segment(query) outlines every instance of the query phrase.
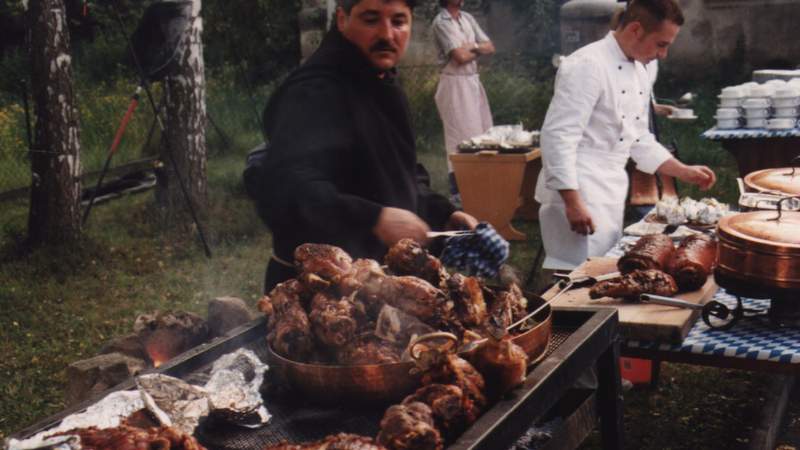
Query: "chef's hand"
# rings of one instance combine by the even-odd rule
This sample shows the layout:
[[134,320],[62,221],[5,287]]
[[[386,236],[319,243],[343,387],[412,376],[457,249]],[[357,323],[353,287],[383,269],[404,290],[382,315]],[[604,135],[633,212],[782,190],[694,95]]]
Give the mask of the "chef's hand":
[[476,228],[479,222],[476,218],[462,211],[454,211],[445,225],[446,230],[472,230]]
[[559,192],[564,200],[567,219],[573,232],[583,235],[589,235],[595,233],[595,227],[591,215],[585,205],[582,198],[577,190],[561,190]]
[[654,104],[654,110],[655,114],[662,117],[666,117],[671,116],[676,108],[670,105],[662,104]]
[[703,190],[707,190],[715,184],[716,180],[716,176],[712,169],[706,166],[697,165],[695,166],[687,166],[685,178],[681,178],[681,180],[698,186]]
[[390,207],[384,207],[381,211],[377,223],[373,229],[374,234],[389,248],[403,238],[409,238],[413,239],[422,245],[426,244],[428,240],[426,233],[430,230],[427,224],[415,214],[405,209]]
[[659,173],[677,178],[681,181],[697,185],[704,190],[711,188],[716,183],[716,176],[714,172],[706,166],[696,165],[689,166],[681,162],[674,158],[670,158],[659,167],[657,171]]

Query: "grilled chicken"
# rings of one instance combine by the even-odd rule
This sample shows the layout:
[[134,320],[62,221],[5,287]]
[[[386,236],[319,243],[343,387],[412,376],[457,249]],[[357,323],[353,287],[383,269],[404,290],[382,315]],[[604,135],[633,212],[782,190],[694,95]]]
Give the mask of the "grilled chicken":
[[427,281],[438,288],[444,288],[447,277],[447,273],[439,259],[431,255],[418,243],[412,239],[408,239],[401,240],[390,248],[385,258],[385,263],[394,274],[399,275],[411,275],[419,277]]
[[485,323],[488,316],[486,303],[483,294],[483,288],[477,278],[473,277],[466,277],[460,274],[453,274],[447,282],[449,297],[453,300],[457,317],[464,326],[469,327],[478,327]]
[[313,352],[314,348],[309,319],[301,304],[301,294],[304,288],[295,280],[290,280],[276,286],[271,293],[260,300],[259,307],[262,311],[269,312],[268,329],[270,330],[267,339],[273,350],[282,355],[298,361],[307,360]]
[[294,255],[295,266],[300,274],[298,278],[310,289],[318,291],[328,288],[332,285],[338,285],[347,273],[351,272],[352,258],[341,248],[325,244],[307,244],[299,245],[295,250]]
[[473,404],[458,386],[434,383],[421,387],[414,393],[406,397],[402,403],[406,405],[414,402],[422,402],[430,407],[436,427],[442,434],[448,443],[455,438],[474,422],[474,419],[481,413],[477,411],[471,411],[467,409]]
[[354,434],[342,433],[334,435],[330,435],[321,440],[303,444],[291,444],[285,443],[266,447],[264,450],[386,450],[386,448],[378,444],[371,438]]
[[321,291],[312,298],[309,316],[311,328],[319,343],[331,350],[336,350],[353,340],[359,328],[359,323],[363,324],[366,320],[365,313],[358,308],[356,304],[346,297],[337,298],[330,294]]
[[434,426],[431,408],[426,404],[419,402],[411,402],[407,404],[393,405],[387,409],[380,423],[380,431],[377,437],[377,442],[390,450],[441,450],[443,446],[443,441],[439,432]]
[[144,449],[175,450],[206,450],[193,437],[170,427],[152,427],[146,429],[123,425],[114,428],[98,429],[93,427],[71,430],[60,434],[67,435],[79,435],[81,448],[85,450],[140,450]]
[[483,376],[486,383],[487,395],[492,398],[498,398],[520,385],[525,380],[528,361],[528,356],[522,348],[513,342],[508,335],[498,340],[490,338],[473,353],[469,359],[472,364]]
[[478,416],[488,403],[485,394],[486,385],[483,376],[467,361],[455,354],[448,353],[446,354],[432,355],[434,361],[423,364],[427,367],[422,376],[422,384],[427,385],[436,383],[457,385],[463,392],[464,396],[463,406],[469,422],[473,422]]
[[413,276],[390,276],[385,278],[381,285],[380,296],[387,303],[433,326],[442,319],[451,318],[453,314],[453,303],[446,298],[443,292],[424,280]]
[[391,343],[380,338],[371,333],[366,333],[348,342],[337,351],[337,363],[344,365],[363,365],[395,363],[400,361],[401,357],[402,349],[399,345]]
[[352,296],[355,292],[357,301],[362,302],[369,317],[376,318],[383,304],[383,302],[380,297],[381,284],[386,276],[385,273],[377,261],[369,259],[358,259],[352,263],[351,271],[342,278],[339,287],[341,294],[345,296]]
[[637,299],[639,295],[645,293],[666,296],[670,296],[675,295],[678,291],[677,284],[672,276],[660,270],[651,269],[649,270],[636,270],[618,278],[602,281],[596,284],[591,288],[589,293],[591,298],[595,299],[603,297],[617,297]]

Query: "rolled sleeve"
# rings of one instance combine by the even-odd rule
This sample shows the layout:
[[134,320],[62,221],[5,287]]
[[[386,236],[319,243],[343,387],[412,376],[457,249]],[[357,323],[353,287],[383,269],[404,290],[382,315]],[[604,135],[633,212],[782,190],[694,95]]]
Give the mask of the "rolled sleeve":
[[662,164],[674,156],[662,145],[657,141],[652,133],[648,133],[641,137],[632,145],[630,153],[632,158],[636,164],[637,169],[643,172],[650,174],[654,174]]
[[462,46],[464,42],[458,42],[460,34],[456,27],[455,22],[452,20],[437,19],[433,25],[433,31],[437,45],[443,58],[448,58],[450,53],[455,49]]
[[472,15],[468,15],[469,20],[473,28],[475,36],[476,42],[481,43],[490,41],[490,38],[488,36],[480,26],[477,21]]
[[546,187],[551,190],[575,190],[579,189],[576,164],[577,150],[596,104],[602,92],[600,69],[592,61],[585,59],[565,61],[559,69],[556,79],[553,98],[548,109],[541,133],[541,148]]

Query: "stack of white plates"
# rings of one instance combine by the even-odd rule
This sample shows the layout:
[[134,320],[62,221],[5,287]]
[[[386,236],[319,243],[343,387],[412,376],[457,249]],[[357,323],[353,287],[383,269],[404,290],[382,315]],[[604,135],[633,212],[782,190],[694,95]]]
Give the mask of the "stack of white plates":
[[740,120],[741,114],[740,108],[733,108],[719,107],[714,117],[717,119],[717,129],[734,129],[739,128],[741,124]]
[[795,128],[797,124],[797,118],[772,118],[767,120],[766,127],[767,129],[776,130],[782,130]]
[[722,89],[721,94],[718,96],[720,100],[719,106],[722,108],[736,108],[740,106],[743,99],[748,95],[745,89],[744,89],[739,86],[730,86]]
[[742,107],[744,111],[745,124],[745,128],[766,128],[767,120],[771,115],[771,101],[769,98],[759,97],[749,97],[742,102]]
[[796,87],[791,84],[787,84],[785,87],[779,88],[774,92],[771,101],[773,108],[773,116],[776,118],[783,118],[796,119],[798,116],[798,107],[800,107],[800,88]]

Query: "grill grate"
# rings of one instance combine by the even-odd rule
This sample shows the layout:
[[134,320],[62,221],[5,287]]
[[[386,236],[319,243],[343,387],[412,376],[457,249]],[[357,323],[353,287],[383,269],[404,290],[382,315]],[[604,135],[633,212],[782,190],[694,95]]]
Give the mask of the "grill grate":
[[[210,450],[259,450],[265,447],[283,442],[298,443],[321,439],[328,435],[343,432],[375,437],[378,434],[380,421],[387,405],[371,408],[353,409],[352,405],[341,405],[337,407],[323,407],[315,405],[289,392],[264,393],[266,407],[273,417],[267,425],[259,429],[249,429],[205,422],[196,430],[195,435],[200,442]],[[549,355],[565,342],[575,329],[554,328],[546,355]],[[245,346],[253,351],[264,361],[268,361],[268,354],[265,339],[257,339]],[[209,365],[183,378],[188,380],[202,379],[205,372],[211,369]]]

